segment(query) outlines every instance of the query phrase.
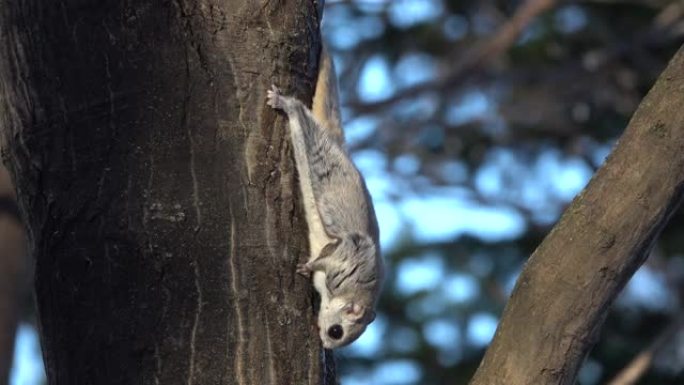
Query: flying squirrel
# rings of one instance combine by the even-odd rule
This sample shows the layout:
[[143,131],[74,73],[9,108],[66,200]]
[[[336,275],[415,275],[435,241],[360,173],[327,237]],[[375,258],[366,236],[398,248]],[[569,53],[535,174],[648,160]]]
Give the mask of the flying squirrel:
[[340,115],[338,91],[334,65],[324,46],[321,51],[318,78],[311,110],[297,98],[283,95],[274,84],[267,92],[267,104],[274,109],[283,111],[288,116],[290,133],[309,235],[310,256],[307,263],[297,265],[297,272],[312,279],[314,286],[322,298],[317,320],[323,348],[332,349],[347,345],[356,340],[375,318],[375,308],[384,278],[384,266],[380,253],[378,225],[372,202],[363,178],[346,151]]

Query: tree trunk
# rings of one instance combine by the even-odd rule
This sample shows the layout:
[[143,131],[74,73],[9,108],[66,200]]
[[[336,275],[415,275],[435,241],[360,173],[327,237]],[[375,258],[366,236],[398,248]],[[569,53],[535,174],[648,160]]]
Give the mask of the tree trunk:
[[494,338],[471,384],[475,385],[574,384],[577,371],[595,340],[612,301],[647,256],[654,241],[680,201],[684,184],[684,71],[684,47],[675,56],[639,107],[613,152],[585,189],[568,208],[558,223],[530,258],[519,277]]
[[5,167],[0,165],[0,384],[9,384],[9,378],[12,364],[16,331],[20,318],[22,303],[26,296],[29,277],[25,246],[25,236],[23,227],[16,207],[14,189],[8,172]]
[[49,384],[334,384],[334,370],[319,344],[312,307],[312,290],[309,281],[294,274],[297,260],[306,256],[306,234],[284,118],[274,125],[276,114],[265,106],[265,91],[273,81],[307,101],[313,92],[320,46],[317,13],[313,1],[259,2],[252,0],[183,0],[165,1],[73,0],[51,1],[0,1],[0,124],[23,210],[27,213],[28,234],[36,262],[35,283],[41,338]]

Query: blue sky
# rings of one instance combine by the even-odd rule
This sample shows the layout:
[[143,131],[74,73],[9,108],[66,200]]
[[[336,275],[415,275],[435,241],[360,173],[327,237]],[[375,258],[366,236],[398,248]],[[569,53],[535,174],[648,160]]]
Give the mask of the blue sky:
[[14,367],[10,379],[10,385],[38,385],[44,380],[44,373],[39,344],[38,337],[34,328],[25,324],[21,324],[17,332],[14,360]]

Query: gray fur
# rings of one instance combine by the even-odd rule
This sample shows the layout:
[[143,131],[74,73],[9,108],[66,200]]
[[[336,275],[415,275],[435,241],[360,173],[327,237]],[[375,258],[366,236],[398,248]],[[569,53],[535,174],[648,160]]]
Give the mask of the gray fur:
[[[288,116],[295,158],[309,226],[312,233],[318,226],[323,228],[325,235],[311,235],[312,255],[308,262],[300,266],[298,272],[308,274],[322,272],[325,276],[324,286],[314,276],[314,284],[321,295],[322,304],[319,316],[319,325],[324,346],[330,348],[346,345],[358,338],[375,316],[374,310],[383,280],[383,268],[378,239],[378,227],[372,203],[362,176],[352,162],[342,145],[339,127],[328,128],[339,124],[339,120],[324,124],[318,121],[304,104],[292,97],[282,96],[274,85],[268,93],[268,104],[275,109],[282,109]],[[339,323],[344,329],[344,337],[334,341],[325,334],[328,326]],[[321,244],[315,252],[313,243]]]

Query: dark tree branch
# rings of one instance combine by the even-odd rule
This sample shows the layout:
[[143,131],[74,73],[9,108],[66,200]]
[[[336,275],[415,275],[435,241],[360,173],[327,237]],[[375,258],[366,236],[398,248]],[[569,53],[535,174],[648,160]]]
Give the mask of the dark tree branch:
[[645,259],[653,243],[681,200],[684,184],[684,88],[684,49],[680,49],[638,108],[615,149],[582,193],[573,201],[558,223],[528,260],[507,305],[494,338],[471,384],[476,385],[560,384],[565,385],[573,384],[580,365],[595,340],[613,299]]

